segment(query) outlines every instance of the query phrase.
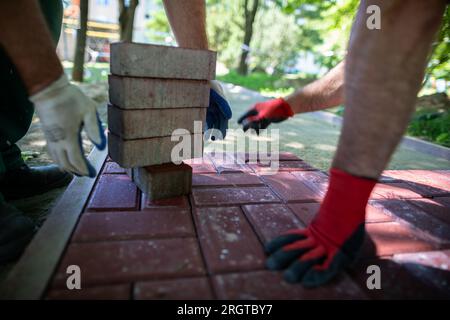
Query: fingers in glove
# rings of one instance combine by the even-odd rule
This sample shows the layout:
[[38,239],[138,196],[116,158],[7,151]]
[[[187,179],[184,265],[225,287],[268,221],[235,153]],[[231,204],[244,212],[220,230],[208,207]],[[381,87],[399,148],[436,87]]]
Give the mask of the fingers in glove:
[[84,127],[90,140],[94,143],[99,150],[103,150],[106,145],[106,139],[102,125],[97,112],[93,111],[94,112],[87,112],[84,118]]
[[287,251],[282,248],[280,248],[274,253],[266,260],[266,267],[270,270],[280,270],[284,269],[288,266],[295,260],[297,259],[309,249],[305,249],[289,250]]
[[81,170],[73,165],[69,159],[68,152],[64,149],[62,148],[57,150],[58,163],[63,169],[72,173],[79,176],[83,175]]
[[240,117],[237,122],[239,123],[237,124],[242,124],[243,121],[248,117],[256,116],[258,113],[258,111],[254,109],[251,109],[249,110]]
[[316,259],[302,261],[298,259],[291,264],[288,269],[284,272],[283,276],[286,281],[290,283],[296,283],[302,280],[305,275],[306,274],[316,265],[321,263],[323,260],[323,258],[318,258]]
[[81,137],[77,140],[75,139],[68,144],[68,148],[67,152],[70,163],[77,169],[80,175],[84,176],[95,177],[96,173],[95,169],[92,166],[85,158],[81,142]]
[[266,253],[271,254],[275,252],[283,247],[287,245],[306,238],[305,236],[297,234],[285,234],[287,235],[282,235],[266,243],[264,248]]

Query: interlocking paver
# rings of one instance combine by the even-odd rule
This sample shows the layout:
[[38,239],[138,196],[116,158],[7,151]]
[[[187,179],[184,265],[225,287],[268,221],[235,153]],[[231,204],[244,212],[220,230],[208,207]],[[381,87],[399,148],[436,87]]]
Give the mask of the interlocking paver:
[[194,211],[199,238],[208,269],[212,273],[218,273],[248,270],[262,269],[265,258],[262,247],[247,220],[239,207],[230,207],[222,208],[198,208]]

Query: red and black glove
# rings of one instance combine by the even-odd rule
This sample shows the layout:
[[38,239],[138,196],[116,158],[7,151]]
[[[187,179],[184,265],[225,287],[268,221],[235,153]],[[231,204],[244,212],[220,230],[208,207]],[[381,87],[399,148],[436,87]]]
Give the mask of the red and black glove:
[[291,117],[295,114],[289,104],[281,98],[271,100],[255,104],[254,106],[238,119],[238,124],[243,124],[243,130],[246,131],[250,128],[255,129],[258,134],[259,130],[267,128],[269,124],[283,121],[290,117]]
[[289,231],[266,244],[265,249],[270,256],[266,262],[267,269],[278,270],[287,269],[284,273],[284,279],[289,282],[300,282],[306,287],[316,287],[329,281],[354,260],[363,242],[365,234],[365,209],[371,192],[376,184],[375,180],[357,177],[336,169],[330,169],[330,182],[326,196],[317,214],[309,226],[305,229],[298,229]]

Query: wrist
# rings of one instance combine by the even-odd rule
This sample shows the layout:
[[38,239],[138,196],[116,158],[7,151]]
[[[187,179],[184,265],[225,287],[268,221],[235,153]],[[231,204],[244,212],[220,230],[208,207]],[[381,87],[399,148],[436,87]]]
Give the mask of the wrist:
[[55,79],[46,84],[41,86],[40,90],[36,91],[37,92],[29,97],[30,101],[37,105],[41,101],[49,100],[57,96],[61,89],[69,85],[70,83],[64,72]]
[[289,102],[283,98],[281,98],[276,99],[276,100],[279,105],[284,111],[287,117],[291,117],[294,116],[295,113],[292,108]]

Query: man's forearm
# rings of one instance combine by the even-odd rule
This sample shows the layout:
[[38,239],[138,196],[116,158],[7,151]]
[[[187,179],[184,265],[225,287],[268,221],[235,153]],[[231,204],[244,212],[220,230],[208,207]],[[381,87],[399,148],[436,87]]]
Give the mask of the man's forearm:
[[55,52],[55,48],[49,31],[46,25],[39,5],[36,0],[17,0],[13,1],[0,1],[0,44],[6,52],[18,70],[30,96],[39,91],[57,79],[62,74],[63,70],[60,62]]
[[299,89],[294,93],[285,98],[295,113],[301,113],[319,110],[337,106],[344,102],[344,93],[343,89],[344,85],[344,68],[345,62],[342,61],[323,77]]
[[163,3],[173,32],[179,46],[182,47],[196,49],[202,49],[204,50],[208,49],[208,43],[206,31],[206,23],[205,0],[191,0],[187,1],[177,0],[164,0]]

